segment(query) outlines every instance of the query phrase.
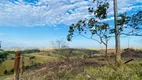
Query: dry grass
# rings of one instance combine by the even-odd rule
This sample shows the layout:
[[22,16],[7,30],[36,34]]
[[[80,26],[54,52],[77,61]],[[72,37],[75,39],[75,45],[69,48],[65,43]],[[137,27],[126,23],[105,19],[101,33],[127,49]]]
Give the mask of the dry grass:
[[[31,79],[29,80],[40,80],[44,77],[48,77],[46,76],[50,77],[52,76],[52,78],[54,77],[55,79],[55,76],[53,76],[52,75],[52,74],[57,75],[61,77],[64,77],[65,74],[69,72],[73,73],[74,76],[83,71],[85,67],[90,66],[95,66],[93,67],[102,66],[105,64],[100,64],[93,60],[85,59],[60,59],[62,60],[54,61],[42,64],[35,69],[27,71],[27,72],[23,74],[26,74],[21,77],[23,80]],[[45,79],[48,80],[52,80],[51,78],[47,78],[49,79]],[[33,76],[35,77],[30,77]]]

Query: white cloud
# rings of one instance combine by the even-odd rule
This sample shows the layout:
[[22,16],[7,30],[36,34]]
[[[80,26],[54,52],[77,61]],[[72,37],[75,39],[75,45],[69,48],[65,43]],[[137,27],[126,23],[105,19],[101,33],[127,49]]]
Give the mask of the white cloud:
[[103,21],[107,21],[114,20],[114,17],[111,17],[106,19]]
[[[142,10],[142,5],[135,5],[137,6],[132,6],[120,8],[118,11],[118,13],[122,13],[132,11]],[[108,15],[113,15],[114,12],[111,10],[112,11],[108,11]]]
[[[90,5],[96,6],[92,3],[92,0],[40,0],[36,3],[31,4],[33,3],[24,2],[24,0],[20,0],[16,2],[11,2],[7,0],[1,0],[0,3],[0,26],[43,26],[47,25],[52,26],[59,24],[64,24],[69,25],[73,23],[74,23],[80,19],[90,16],[89,15],[87,10]],[[141,3],[142,1],[138,0],[118,0],[119,13],[120,12],[124,12],[128,10],[130,10],[129,11],[133,9],[142,7],[142,6],[132,6],[132,3]],[[113,14],[113,3],[114,2],[110,1],[110,9],[108,10],[108,14],[111,15]],[[11,0],[13,1],[15,0]]]

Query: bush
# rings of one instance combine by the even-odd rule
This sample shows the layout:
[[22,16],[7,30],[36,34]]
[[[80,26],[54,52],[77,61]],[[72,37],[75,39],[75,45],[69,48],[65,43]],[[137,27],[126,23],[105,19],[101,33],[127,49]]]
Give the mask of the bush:
[[14,73],[14,68],[13,68],[9,71],[12,73]]
[[36,57],[34,56],[32,56],[28,59],[33,60],[31,59],[36,59]]
[[4,74],[7,74],[9,72],[6,70],[5,69]]
[[10,54],[4,51],[2,52],[0,52],[0,61],[4,61],[7,60],[7,56]]
[[12,57],[11,60],[12,60],[16,59]]
[[31,66],[25,66],[25,70],[29,69]]
[[5,75],[9,75],[14,73],[14,69],[13,67],[10,71],[6,70],[4,72]]

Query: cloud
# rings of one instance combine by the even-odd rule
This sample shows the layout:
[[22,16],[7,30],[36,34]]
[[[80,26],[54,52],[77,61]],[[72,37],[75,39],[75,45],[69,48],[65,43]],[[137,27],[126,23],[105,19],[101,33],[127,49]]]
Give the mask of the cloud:
[[[95,6],[95,4],[91,2],[93,1],[91,0],[31,0],[35,2],[29,2],[30,0],[28,2],[25,0],[1,0],[0,3],[0,26],[54,26],[60,24],[70,25],[70,24],[74,23],[83,18],[90,16],[90,15],[87,10],[90,5]],[[142,3],[142,1],[138,0],[118,0],[118,2],[119,12],[123,12],[129,10],[135,9],[136,8],[140,8],[140,6],[138,5],[133,6],[132,2],[133,3]],[[110,0],[109,3],[111,4],[109,9],[108,12],[109,15],[113,15],[113,2]],[[131,5],[131,9],[130,7]]]
[[[132,6],[120,8],[118,9],[118,13],[122,13],[132,11],[142,10],[142,5],[134,5],[136,6]],[[114,13],[112,10],[110,11],[108,11],[108,15],[113,15]]]

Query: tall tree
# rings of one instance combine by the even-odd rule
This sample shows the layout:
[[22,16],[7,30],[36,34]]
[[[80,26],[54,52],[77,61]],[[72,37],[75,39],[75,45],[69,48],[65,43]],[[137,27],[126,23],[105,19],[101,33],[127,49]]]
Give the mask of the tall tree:
[[115,32],[115,46],[116,50],[115,48],[116,52],[116,61],[118,64],[121,60],[120,46],[120,40],[119,27],[117,26],[118,14],[117,1],[118,0],[113,0],[114,8],[114,18]]
[[[105,57],[108,63],[110,63],[109,61],[107,52],[108,48],[108,42],[111,36],[110,37],[111,33],[110,31],[111,29],[108,23],[103,20],[107,18],[107,10],[109,7],[109,3],[107,2],[98,1],[97,4],[97,8],[95,11],[93,7],[88,8],[89,13],[93,14],[93,16],[92,17],[88,19],[80,20],[75,24],[72,24],[69,28],[69,33],[67,37],[68,41],[72,41],[71,40],[75,33],[77,33],[82,36],[88,39],[91,39],[100,43],[101,45],[102,43],[105,47]],[[84,35],[89,35],[90,33],[90,37]]]
[[[116,19],[115,26],[118,26],[116,27],[115,28],[110,30],[113,34],[114,32],[116,36],[115,36],[116,42],[116,62],[118,62],[118,64],[121,60],[121,54],[118,50],[117,52],[117,49],[120,49],[120,43],[119,39],[121,35],[130,36],[142,36],[142,11],[139,11],[138,13],[131,15],[133,16],[128,16],[126,12],[118,15]],[[117,29],[118,31],[117,35],[116,35]]]

